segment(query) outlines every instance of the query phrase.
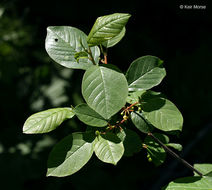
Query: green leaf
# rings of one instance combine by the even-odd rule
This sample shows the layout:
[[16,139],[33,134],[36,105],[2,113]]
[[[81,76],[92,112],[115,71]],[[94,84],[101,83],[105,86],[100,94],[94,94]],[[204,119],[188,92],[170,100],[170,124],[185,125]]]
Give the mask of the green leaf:
[[137,92],[133,92],[129,93],[129,94],[127,98],[127,102],[131,104],[138,102],[140,102],[140,101],[142,94],[143,94],[147,91],[135,91]]
[[124,36],[126,32],[126,28],[124,27],[120,33],[116,36],[111,39],[104,42],[101,44],[107,48],[112,47],[118,43],[120,40],[121,42],[121,40]]
[[[85,51],[85,49],[88,49],[87,38],[86,34],[85,34],[80,30],[76,28],[67,26],[51,26],[47,28],[47,35],[45,45],[46,50],[49,55],[53,60],[62,65],[68,68],[79,69],[83,69],[85,70],[94,64],[89,60],[89,58],[81,59],[77,61],[75,57],[76,54],[80,52]],[[95,60],[98,65],[98,63],[100,53],[99,49],[97,46],[91,48],[92,53]]]
[[75,107],[74,111],[79,120],[80,120],[86,124],[92,126],[101,127],[106,126],[108,122],[100,115],[87,105],[88,104],[82,103],[84,104],[81,104]]
[[133,123],[136,127],[138,129],[142,132],[145,133],[151,132],[152,130],[152,129],[151,125],[147,123],[147,122],[140,112],[136,111],[137,112],[131,112],[131,119]]
[[142,142],[139,135],[135,132],[129,129],[127,129],[125,130],[126,136],[123,142],[125,151],[124,154],[126,156],[133,156],[134,154],[139,152],[140,150],[141,152],[142,146]]
[[129,87],[129,91],[147,90],[159,84],[162,80],[165,77],[166,73],[165,69],[162,67],[161,66],[162,61],[158,58],[154,56],[144,56],[142,57],[141,57],[132,62],[126,74],[126,77],[128,81]]
[[[120,35],[120,34],[127,22],[131,15],[130,14],[116,13],[114,14],[108,15],[100,17],[98,17],[93,26],[88,36],[87,41],[89,46],[93,46],[101,44],[106,41],[110,40],[115,37]],[[112,41],[112,44],[114,44],[114,41]]]
[[88,59],[88,53],[84,51],[80,51],[82,52],[76,52],[74,56],[75,60],[76,58],[77,63],[79,63],[79,60],[82,59]]
[[124,153],[124,148],[123,143],[115,134],[111,133],[105,133],[107,134],[103,134],[96,137],[94,148],[95,153],[98,158],[102,161],[106,163],[110,163],[116,165],[119,160],[120,160]]
[[[208,173],[212,172],[212,164],[206,164],[208,163],[204,164],[206,163],[202,164],[194,164],[194,168],[200,171],[203,175],[207,175]],[[194,172],[194,176],[199,176],[199,175]]]
[[180,112],[174,104],[170,101],[164,98],[153,98],[143,104],[143,114],[146,119],[154,126],[159,129],[165,131],[182,130],[183,120],[183,118]]
[[198,190],[212,190],[212,178],[210,177],[199,177],[195,176],[193,177],[189,177],[181,178],[174,180],[175,181],[169,183],[165,188],[162,189],[167,190]]
[[62,139],[58,144],[57,143],[51,152],[49,156],[48,163],[47,162],[48,167],[47,176],[54,176],[61,177],[70,175],[76,172],[82,168],[89,160],[91,157],[93,153],[93,142],[95,138],[95,136],[90,133],[74,133]]
[[170,143],[166,144],[166,146],[171,147],[179,151],[182,151],[182,147],[183,148],[181,144],[173,143]]
[[98,113],[106,119],[108,119],[113,115],[119,111],[125,104],[128,93],[128,87],[127,82],[125,76],[121,73],[103,66],[92,66],[92,67],[88,69],[85,73],[83,77],[82,86],[82,94],[87,104]]
[[[161,165],[165,160],[166,156],[166,153],[164,149],[156,142],[149,136],[147,136],[144,141],[144,142],[147,146],[147,150],[148,154],[152,160],[153,163],[157,166]],[[159,134],[155,134],[153,135],[164,143],[168,140],[165,135]]]
[[64,120],[72,118],[75,115],[72,109],[73,108],[56,108],[52,109],[49,109],[32,115],[28,118],[24,124],[23,129],[23,133],[30,134],[41,133],[45,133],[49,132],[53,130],[61,124]]

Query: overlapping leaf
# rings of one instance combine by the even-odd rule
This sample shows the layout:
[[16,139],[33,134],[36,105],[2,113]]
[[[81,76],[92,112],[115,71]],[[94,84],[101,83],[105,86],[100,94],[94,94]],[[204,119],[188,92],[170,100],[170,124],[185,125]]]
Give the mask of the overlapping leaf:
[[[166,153],[164,149],[156,142],[149,136],[147,136],[144,141],[145,145],[146,143],[147,148],[146,148],[149,155],[152,160],[153,163],[157,166],[161,165],[165,160],[166,156]],[[162,134],[156,133],[153,135],[161,141],[161,142],[165,144],[169,142],[169,141],[168,137]]]
[[131,104],[138,102],[140,102],[140,100],[143,93],[144,95],[145,91],[135,91],[137,92],[133,92],[129,93],[128,97],[127,98],[127,102]]
[[[124,32],[122,32],[123,29],[131,15],[122,13],[116,13],[114,14],[108,15],[100,17],[98,17],[93,26],[89,34],[87,39],[88,43],[89,46],[93,46],[101,44],[109,40],[111,40],[109,45],[114,45],[114,42],[117,42],[122,36]],[[116,38],[118,39],[112,39],[117,36],[120,36]]]
[[137,128],[142,132],[145,133],[151,132],[152,130],[152,126],[149,124],[147,122],[143,116],[142,117],[142,113],[138,112],[131,112],[131,119],[133,123],[136,127]]
[[[84,48],[88,50],[87,38],[86,34],[85,34],[80,30],[76,28],[67,26],[52,26],[47,28],[47,35],[45,45],[46,50],[49,55],[53,60],[62,65],[68,68],[79,69],[85,69],[89,68],[92,64],[92,62],[88,59],[90,58],[85,58],[77,60],[75,58],[76,53],[84,51]],[[99,48],[96,46],[91,48],[92,53],[96,63],[98,63],[100,53]]]
[[126,74],[126,77],[128,81],[129,87],[129,91],[137,91],[150,89],[155,86],[159,84],[162,80],[165,77],[166,73],[165,69],[161,66],[162,62],[160,59],[154,56],[145,56],[141,57],[132,62]]
[[182,130],[183,120],[183,118],[180,112],[174,104],[170,101],[164,98],[152,98],[154,99],[150,99],[143,104],[143,114],[146,119],[154,126],[159,129],[165,131]]
[[142,142],[140,136],[135,132],[129,129],[127,129],[125,130],[126,136],[127,137],[125,137],[123,142],[125,151],[124,154],[126,156],[133,156],[134,154],[139,152],[142,148]]
[[54,176],[61,177],[70,175],[78,171],[79,170],[88,162],[91,157],[93,153],[93,142],[95,138],[91,133],[74,133],[62,139],[58,144],[57,143],[51,152],[49,156],[48,163],[48,167],[47,176]]
[[79,119],[80,120],[86,124],[92,126],[101,127],[106,126],[108,122],[100,115],[92,109],[86,104],[82,103],[84,104],[81,104],[75,107],[74,111]]
[[49,109],[32,115],[28,118],[24,124],[23,128],[23,132],[28,134],[39,133],[45,133],[49,132],[53,130],[57,127],[65,120],[71,118],[75,115],[72,109],[73,108],[56,108],[52,109]]
[[112,47],[118,43],[120,40],[121,42],[121,40],[124,36],[126,32],[126,28],[124,27],[120,33],[116,36],[111,39],[104,42],[101,44],[107,48]]
[[127,82],[125,76],[121,73],[106,67],[100,66],[92,66],[92,67],[88,69],[85,73],[83,77],[82,86],[82,94],[87,104],[98,113],[106,119],[108,119],[113,115],[119,111],[125,104],[128,93],[128,87]]
[[106,163],[110,163],[116,165],[119,160],[120,160],[124,153],[124,148],[123,143],[115,134],[111,133],[107,133],[107,134],[98,136],[95,141],[94,150],[97,157],[102,161]]

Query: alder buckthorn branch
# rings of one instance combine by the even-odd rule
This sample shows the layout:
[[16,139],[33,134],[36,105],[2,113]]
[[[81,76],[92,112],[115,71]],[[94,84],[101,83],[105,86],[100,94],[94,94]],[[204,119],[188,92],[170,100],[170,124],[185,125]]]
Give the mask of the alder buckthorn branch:
[[162,146],[164,150],[170,154],[175,158],[185,165],[185,166],[194,172],[195,172],[202,177],[203,175],[201,172],[196,169],[190,164],[174,152],[164,144],[157,138],[151,133],[146,134],[151,137],[159,144],[161,145],[159,146]]

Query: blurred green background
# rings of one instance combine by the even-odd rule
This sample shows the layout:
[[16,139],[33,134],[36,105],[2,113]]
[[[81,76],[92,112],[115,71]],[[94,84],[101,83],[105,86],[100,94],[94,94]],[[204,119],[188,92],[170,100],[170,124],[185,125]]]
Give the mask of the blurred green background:
[[77,119],[67,121],[56,130],[48,134],[38,135],[28,135],[22,134],[22,126],[27,117],[36,112],[49,108],[73,105],[74,106],[83,101],[80,91],[81,79],[84,71],[67,69],[55,63],[48,57],[44,46],[47,26],[56,25],[65,25],[77,27],[88,34],[96,18],[100,16],[117,12],[124,12],[132,14],[128,24],[126,35],[120,43],[108,51],[108,62],[118,66],[122,71],[126,71],[130,63],[135,59],[144,55],[154,55],[164,60],[167,75],[162,84],[153,90],[164,92],[169,99],[175,103],[181,111],[184,117],[184,128],[182,133],[179,137],[171,136],[172,142],[180,142],[184,148],[181,155],[192,164],[212,162],[211,146],[212,128],[212,87],[211,82],[212,60],[212,33],[210,25],[212,24],[211,7],[202,1],[201,5],[207,5],[207,10],[179,10],[179,5],[192,3],[165,0],[163,1],[143,0],[139,1],[100,1],[96,3],[89,1],[74,1],[70,0],[50,1],[33,0],[29,1],[19,0],[0,0],[0,122],[0,169],[1,189],[8,190],[14,189],[19,190],[61,190],[67,188],[75,190],[92,189],[109,189],[136,190],[140,189],[151,190],[156,190],[175,178],[193,174],[169,155],[163,165],[157,168],[146,160],[146,154],[143,150],[132,157],[125,157],[115,166],[101,163],[95,157],[81,170],[72,176],[64,178],[45,177],[48,154],[55,143],[73,131],[78,131],[86,129]]

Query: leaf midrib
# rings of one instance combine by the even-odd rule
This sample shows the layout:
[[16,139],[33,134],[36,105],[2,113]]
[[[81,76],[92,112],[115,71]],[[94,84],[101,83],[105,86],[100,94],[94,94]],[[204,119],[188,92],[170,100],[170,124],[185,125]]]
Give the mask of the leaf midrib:
[[[52,116],[58,113],[58,112],[69,111],[66,109],[64,110],[63,108],[62,110],[56,111],[49,115],[45,117],[45,116],[38,122],[37,122],[31,126],[26,130],[24,130],[25,132],[34,127],[36,126],[34,125],[37,125],[41,123],[42,122],[44,122],[42,121],[47,119],[47,118]],[[32,117],[31,119],[33,119]],[[65,118],[66,118],[66,117],[65,116]]]
[[[106,22],[105,24],[101,26],[93,32],[92,36],[89,37],[88,35],[89,39],[88,37],[88,43],[92,37],[99,31],[97,30],[100,30],[104,27],[110,23],[112,23],[119,20],[125,18],[123,17],[127,17],[130,15],[123,15],[121,18],[115,19],[111,21]],[[101,38],[102,38],[102,37],[101,36]],[[106,40],[105,39],[105,41],[106,41]]]
[[156,68],[161,68],[159,67],[155,67],[153,68],[139,77],[131,83],[130,82],[129,87],[133,85],[137,85],[135,84],[142,79]]
[[[61,167],[62,167],[62,166],[66,161],[70,159],[70,157],[76,153],[79,149],[83,148],[85,144],[91,144],[89,143],[85,141],[84,141],[82,145],[83,146],[80,146],[66,158],[65,159],[59,166],[54,168],[51,172],[51,173],[48,174],[48,175],[52,173],[57,169]],[[73,137],[72,136],[72,138],[73,138]]]

